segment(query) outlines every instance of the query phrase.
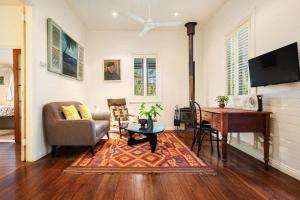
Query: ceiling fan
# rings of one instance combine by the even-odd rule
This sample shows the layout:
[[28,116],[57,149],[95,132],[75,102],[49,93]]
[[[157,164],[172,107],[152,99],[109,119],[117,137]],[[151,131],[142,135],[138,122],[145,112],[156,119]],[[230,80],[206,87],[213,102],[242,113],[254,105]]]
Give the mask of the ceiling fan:
[[160,22],[154,22],[151,17],[151,10],[149,2],[148,3],[148,19],[146,20],[143,18],[133,13],[129,12],[127,13],[129,17],[138,22],[144,24],[144,28],[143,29],[139,34],[139,36],[142,36],[148,32],[156,28],[163,27],[175,27],[181,25],[182,23],[178,21]]

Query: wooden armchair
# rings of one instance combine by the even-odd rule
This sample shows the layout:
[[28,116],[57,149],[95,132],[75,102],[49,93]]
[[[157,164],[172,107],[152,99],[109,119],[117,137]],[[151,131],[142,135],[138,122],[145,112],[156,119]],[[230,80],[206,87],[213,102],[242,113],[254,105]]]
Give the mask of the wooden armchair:
[[111,125],[119,128],[120,138],[122,137],[122,131],[126,126],[127,128],[128,123],[133,122],[137,122],[138,120],[138,116],[129,114],[128,110],[126,106],[126,100],[125,98],[122,98],[118,99],[107,99],[109,109],[111,113]]

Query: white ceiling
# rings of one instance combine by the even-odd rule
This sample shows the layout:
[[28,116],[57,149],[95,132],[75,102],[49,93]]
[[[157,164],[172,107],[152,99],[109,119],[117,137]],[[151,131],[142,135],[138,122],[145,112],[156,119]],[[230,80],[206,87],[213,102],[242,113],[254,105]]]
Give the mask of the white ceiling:
[[[142,25],[130,19],[126,14],[128,12],[134,13],[144,18],[147,18],[147,0],[66,0],[69,5],[74,11],[79,18],[85,25],[87,29],[92,30],[141,30]],[[148,0],[150,2],[152,19],[155,21],[182,21],[183,23],[191,21],[195,21],[199,23],[198,27],[204,24],[227,0]],[[112,15],[113,10],[114,11],[118,12],[118,16],[114,18]],[[173,16],[174,12],[178,12],[179,13],[178,17]],[[184,26],[177,27],[183,29]]]

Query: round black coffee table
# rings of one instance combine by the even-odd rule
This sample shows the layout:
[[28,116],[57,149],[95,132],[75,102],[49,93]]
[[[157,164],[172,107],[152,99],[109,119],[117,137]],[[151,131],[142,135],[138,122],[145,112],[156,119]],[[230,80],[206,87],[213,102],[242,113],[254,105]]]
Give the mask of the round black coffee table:
[[[155,153],[155,151],[157,144],[157,135],[162,132],[164,131],[164,127],[158,123],[156,121],[153,125],[153,130],[141,129],[141,125],[137,123],[129,123],[127,127],[124,129],[128,131],[128,145],[130,146],[141,143],[148,142],[150,143],[151,151],[153,153]],[[140,139],[136,139],[133,137],[134,133],[138,133],[143,135],[147,137]]]

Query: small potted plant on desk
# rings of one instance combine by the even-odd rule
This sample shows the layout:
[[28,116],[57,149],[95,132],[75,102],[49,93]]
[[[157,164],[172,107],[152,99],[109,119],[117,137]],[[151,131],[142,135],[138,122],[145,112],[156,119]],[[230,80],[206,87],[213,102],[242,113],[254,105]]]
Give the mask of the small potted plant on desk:
[[160,104],[156,104],[150,107],[150,108],[147,112],[146,107],[144,102],[142,103],[141,104],[139,110],[139,114],[141,117],[144,116],[148,119],[140,119],[139,122],[141,124],[141,128],[145,128],[145,124],[147,123],[147,129],[149,130],[153,130],[153,119],[157,118],[155,117],[159,115],[159,110],[163,110],[162,106]]
[[219,104],[220,109],[221,108],[225,108],[225,106],[228,102],[229,101],[229,97],[227,96],[218,96],[217,95],[216,100]]

